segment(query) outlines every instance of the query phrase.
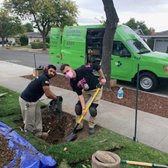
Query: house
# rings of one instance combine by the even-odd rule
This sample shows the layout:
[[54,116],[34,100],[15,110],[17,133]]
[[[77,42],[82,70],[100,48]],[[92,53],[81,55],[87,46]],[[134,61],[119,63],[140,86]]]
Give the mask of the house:
[[27,32],[26,35],[28,38],[28,45],[29,45],[33,42],[38,42],[36,41],[41,42],[43,41],[42,36],[39,32]]
[[154,41],[154,44],[153,51],[168,52],[168,29],[167,31],[163,31],[161,32],[155,33],[152,37]]
[[154,39],[153,40],[153,49],[151,50],[156,51],[168,53],[168,29],[167,31],[157,32],[152,35],[141,35],[141,37],[145,40],[149,39],[150,38]]

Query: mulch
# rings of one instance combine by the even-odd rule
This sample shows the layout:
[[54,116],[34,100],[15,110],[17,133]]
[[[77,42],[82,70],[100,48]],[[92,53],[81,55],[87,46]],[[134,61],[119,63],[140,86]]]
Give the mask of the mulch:
[[[147,92],[139,91],[138,94],[138,110],[157,115],[168,118],[168,97],[164,97],[153,94]],[[102,99],[107,101],[125,106],[135,109],[136,99],[136,91],[135,89],[123,88],[124,94],[124,98],[122,99],[118,99],[117,96],[117,92],[119,88],[120,87],[116,86],[109,90],[104,89],[103,92]],[[51,85],[62,88],[66,89],[71,90],[71,88],[69,84],[69,82],[65,77],[61,75],[57,75],[57,76],[51,79]],[[28,75],[26,76],[22,76],[29,79],[31,79],[34,77],[32,75]]]

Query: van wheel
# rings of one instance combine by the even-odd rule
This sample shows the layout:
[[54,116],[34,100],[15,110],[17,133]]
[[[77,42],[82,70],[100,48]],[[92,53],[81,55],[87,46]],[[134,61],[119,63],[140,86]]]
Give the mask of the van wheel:
[[147,72],[140,74],[139,79],[139,85],[140,89],[146,91],[150,92],[156,90],[158,87],[159,83],[157,78],[154,74]]

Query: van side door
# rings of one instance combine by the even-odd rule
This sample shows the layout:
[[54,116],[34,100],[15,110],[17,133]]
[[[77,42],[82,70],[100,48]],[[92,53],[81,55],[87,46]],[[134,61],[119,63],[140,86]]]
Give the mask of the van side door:
[[113,48],[111,60],[111,74],[112,78],[116,79],[121,80],[131,81],[132,78],[135,73],[134,70],[135,65],[134,59],[129,51],[121,41],[113,41]]
[[49,36],[50,34],[50,41],[49,56],[50,62],[53,64],[60,64],[61,62],[61,54],[60,56],[61,52],[61,32],[60,28],[51,28],[50,32]]
[[62,47],[61,51],[62,55],[62,63],[67,63],[72,66],[70,67],[77,68],[81,65],[85,64],[86,46],[86,28],[84,27],[72,26],[68,26],[64,28],[64,30],[62,40]]

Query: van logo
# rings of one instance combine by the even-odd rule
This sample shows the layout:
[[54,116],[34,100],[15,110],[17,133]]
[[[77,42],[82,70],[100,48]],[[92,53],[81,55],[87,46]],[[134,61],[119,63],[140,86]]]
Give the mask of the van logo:
[[81,31],[78,29],[74,29],[70,30],[72,29],[66,31],[66,33],[67,36],[81,36]]

